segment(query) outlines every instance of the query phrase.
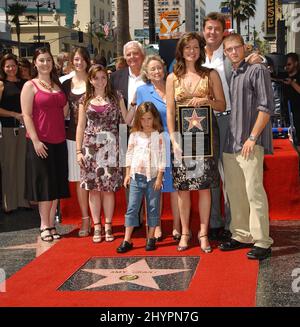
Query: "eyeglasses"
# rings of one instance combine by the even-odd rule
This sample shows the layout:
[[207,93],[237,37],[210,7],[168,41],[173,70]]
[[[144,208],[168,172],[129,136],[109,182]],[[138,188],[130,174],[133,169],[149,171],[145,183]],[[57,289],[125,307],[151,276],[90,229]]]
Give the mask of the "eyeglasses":
[[232,53],[234,50],[236,53],[237,50],[243,47],[243,45],[241,44],[233,47],[226,48],[225,51],[228,53]]

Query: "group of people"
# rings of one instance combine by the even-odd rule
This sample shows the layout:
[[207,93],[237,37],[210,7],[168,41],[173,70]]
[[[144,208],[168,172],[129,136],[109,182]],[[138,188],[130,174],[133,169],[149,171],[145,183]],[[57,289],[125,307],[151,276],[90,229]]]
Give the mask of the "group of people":
[[[49,49],[43,48],[37,49],[33,58],[33,79],[26,82],[22,88],[20,106],[27,133],[25,199],[38,202],[41,221],[41,240],[50,242],[61,237],[54,226],[54,219],[57,200],[69,196],[68,181],[77,182],[77,196],[80,207],[82,219],[79,237],[90,236],[92,221],[94,226],[93,242],[98,243],[104,239],[108,242],[114,241],[112,225],[115,203],[115,192],[123,186],[128,189],[124,239],[117,249],[117,253],[125,253],[133,248],[132,236],[135,228],[140,225],[145,212],[148,229],[145,250],[153,251],[163,236],[163,232],[160,219],[162,210],[162,192],[169,192],[173,219],[172,237],[178,242],[177,251],[188,250],[192,236],[190,217],[191,207],[191,191],[197,191],[200,226],[198,237],[200,249],[205,253],[213,252],[208,239],[217,239],[223,242],[218,246],[223,252],[251,246],[247,256],[251,259],[264,259],[270,256],[272,240],[269,236],[268,202],[262,183],[264,153],[272,153],[272,138],[269,120],[274,109],[270,75],[260,56],[255,54],[246,57],[246,48],[243,38],[237,34],[232,34],[224,38],[225,20],[222,14],[212,12],[204,19],[203,28],[204,39],[194,32],[185,33],[177,43],[174,70],[165,79],[165,63],[158,55],[146,56],[142,45],[136,41],[131,41],[124,45],[124,56],[127,66],[109,75],[103,64],[92,64],[87,50],[81,47],[73,49],[70,59],[73,75],[61,84]],[[204,129],[197,108],[206,107],[211,121],[210,129],[211,155],[186,156],[182,146],[186,137],[195,136]],[[125,163],[122,164],[124,136],[119,133],[127,131],[126,124],[130,130]],[[220,175],[224,184],[225,217],[221,217]],[[187,107],[192,109],[192,116],[184,116],[183,111]],[[65,119],[68,115],[69,119],[67,134],[65,130]],[[104,221],[100,221],[103,207]],[[183,130],[181,116],[186,126]]]

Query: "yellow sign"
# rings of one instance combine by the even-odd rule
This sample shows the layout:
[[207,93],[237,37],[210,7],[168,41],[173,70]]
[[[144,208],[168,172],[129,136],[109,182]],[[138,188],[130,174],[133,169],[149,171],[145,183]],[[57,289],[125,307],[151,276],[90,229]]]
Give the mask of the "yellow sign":
[[175,31],[179,26],[179,11],[177,10],[174,10],[170,11],[166,11],[160,14],[160,39],[169,39],[173,37],[173,31]]
[[269,37],[275,37],[276,27],[276,0],[267,0],[266,3],[266,36]]

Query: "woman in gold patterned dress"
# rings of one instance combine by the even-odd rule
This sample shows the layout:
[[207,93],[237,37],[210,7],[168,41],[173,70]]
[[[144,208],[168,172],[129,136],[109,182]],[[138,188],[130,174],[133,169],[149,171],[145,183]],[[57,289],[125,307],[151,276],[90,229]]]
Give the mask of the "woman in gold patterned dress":
[[[176,63],[174,67],[174,73],[170,74],[167,79],[166,91],[167,101],[167,123],[172,145],[174,157],[173,168],[174,188],[178,190],[178,197],[180,214],[182,226],[182,236],[177,249],[180,251],[186,250],[191,236],[189,222],[191,204],[190,191],[198,191],[199,195],[198,203],[200,219],[200,229],[198,237],[201,250],[207,253],[212,251],[208,241],[207,235],[211,204],[211,196],[210,189],[218,187],[219,183],[218,162],[219,140],[217,123],[213,111],[224,111],[226,106],[223,90],[220,78],[216,71],[205,68],[201,66],[205,59],[204,40],[196,33],[190,32],[183,35],[177,44],[176,53]],[[187,158],[183,152],[178,136],[184,136],[177,133],[183,130],[190,135],[203,131],[207,125],[201,116],[198,116],[199,109],[192,110],[201,106],[210,106],[208,109],[212,122],[210,133],[212,134],[212,156],[197,155]],[[191,107],[189,115],[184,116],[180,124],[184,121],[187,125],[179,131],[178,126],[179,110],[183,110],[179,105],[185,105]],[[181,143],[184,144],[183,138]]]

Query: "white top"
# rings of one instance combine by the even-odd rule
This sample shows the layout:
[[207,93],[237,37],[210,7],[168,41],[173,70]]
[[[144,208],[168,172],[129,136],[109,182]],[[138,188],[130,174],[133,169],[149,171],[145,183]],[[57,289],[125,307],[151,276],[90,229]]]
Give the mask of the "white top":
[[75,76],[75,72],[74,70],[69,73],[69,74],[61,76],[62,77],[59,77],[60,82],[62,83],[67,80],[74,77]]
[[145,84],[145,83],[142,79],[142,75],[135,76],[131,71],[130,66],[129,68],[129,72],[128,89],[128,109],[129,107],[131,102],[133,102],[133,99],[135,94],[138,87]]
[[225,74],[224,61],[224,51],[223,42],[218,49],[214,51],[211,59],[210,61],[207,55],[205,64],[203,64],[203,66],[211,69],[215,69],[219,74],[222,84],[225,97],[226,101],[226,111],[231,110],[230,101],[229,88]]
[[130,167],[130,175],[133,179],[136,173],[143,175],[147,177],[147,181],[149,181],[157,176],[159,171],[164,171],[166,166],[166,151],[163,133],[160,134],[158,131],[154,131],[149,138],[145,133],[141,132],[134,132],[130,134],[126,156],[126,167]]

